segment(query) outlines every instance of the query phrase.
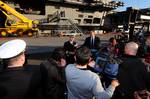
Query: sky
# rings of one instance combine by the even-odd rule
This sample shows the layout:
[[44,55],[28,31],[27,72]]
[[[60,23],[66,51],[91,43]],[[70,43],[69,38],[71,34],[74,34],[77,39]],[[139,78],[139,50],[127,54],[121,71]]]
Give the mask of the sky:
[[120,1],[124,2],[124,7],[120,7],[117,9],[115,10],[119,11],[117,10],[121,11],[125,11],[126,9],[126,7],[131,7],[132,5],[132,7],[141,9],[142,8],[150,8],[150,0],[114,0],[116,1]]

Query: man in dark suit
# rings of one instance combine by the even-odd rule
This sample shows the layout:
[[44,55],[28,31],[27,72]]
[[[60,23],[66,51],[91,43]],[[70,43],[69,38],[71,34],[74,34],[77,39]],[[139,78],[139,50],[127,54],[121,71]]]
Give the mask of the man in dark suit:
[[86,38],[84,43],[83,46],[85,46],[89,48],[91,50],[93,59],[95,59],[97,57],[97,53],[100,48],[100,38],[96,36],[95,31],[93,30],[90,31],[90,36]]
[[95,31],[93,30],[91,31],[90,32],[90,36],[86,38],[84,44],[82,44],[92,50],[98,50],[100,47],[100,38],[96,36]]

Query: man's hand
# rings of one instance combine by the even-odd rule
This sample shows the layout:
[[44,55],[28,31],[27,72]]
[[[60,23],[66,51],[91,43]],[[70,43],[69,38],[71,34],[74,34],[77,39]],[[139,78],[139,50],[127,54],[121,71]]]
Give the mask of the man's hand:
[[114,79],[116,80],[112,80],[111,84],[115,89],[119,84],[118,80]]
[[93,68],[94,68],[95,64],[95,61],[93,60],[89,62],[88,65],[89,66]]

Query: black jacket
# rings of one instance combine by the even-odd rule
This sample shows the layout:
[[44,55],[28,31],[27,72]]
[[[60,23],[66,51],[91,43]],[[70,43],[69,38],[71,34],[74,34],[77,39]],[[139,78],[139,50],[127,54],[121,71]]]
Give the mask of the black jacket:
[[140,59],[135,56],[132,56],[126,55],[122,58],[123,62],[124,63],[120,64],[118,74],[118,79],[120,84],[116,89],[114,94],[113,99],[134,99],[134,95],[133,97],[134,92],[139,90],[146,89],[150,89],[150,75],[146,70],[146,66],[142,63],[141,59]]
[[[55,61],[51,59],[48,61],[42,62],[40,66],[40,71],[35,73],[35,74],[32,78],[29,88],[25,96],[25,99],[64,99],[65,85],[66,81],[65,83],[65,73],[63,68],[58,67]],[[39,96],[39,92],[40,94],[40,96]],[[41,97],[42,98],[38,98],[40,97]]]
[[8,68],[4,70],[4,71],[0,73],[0,99],[23,99],[24,95],[26,92],[28,88],[30,80],[34,71],[36,71],[36,68],[32,68],[31,66],[27,67],[29,66],[25,67],[18,67]]

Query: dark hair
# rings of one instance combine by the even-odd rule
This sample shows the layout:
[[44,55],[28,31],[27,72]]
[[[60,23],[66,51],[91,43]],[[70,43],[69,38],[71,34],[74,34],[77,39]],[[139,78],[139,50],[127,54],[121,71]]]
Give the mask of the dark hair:
[[51,58],[57,61],[59,61],[63,58],[64,60],[66,57],[64,49],[60,47],[56,48],[55,48],[51,55]]
[[113,38],[112,36],[109,40],[109,42],[111,42],[112,44],[113,40],[115,40],[114,36]]
[[86,65],[89,61],[89,60],[92,55],[90,49],[86,48],[88,47],[83,46],[79,47],[76,51],[76,55],[75,53],[76,59],[76,63],[80,65]]

